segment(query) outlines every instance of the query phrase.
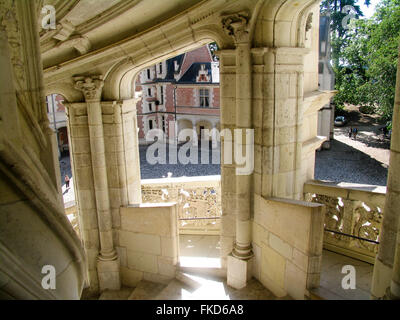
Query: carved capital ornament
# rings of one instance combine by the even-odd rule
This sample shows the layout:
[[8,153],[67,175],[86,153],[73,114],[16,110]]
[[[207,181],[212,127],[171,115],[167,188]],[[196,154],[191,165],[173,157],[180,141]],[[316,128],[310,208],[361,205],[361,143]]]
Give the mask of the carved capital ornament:
[[102,76],[84,76],[80,77],[74,77],[75,85],[75,89],[76,89],[83,92],[86,101],[94,100],[97,101],[101,100],[101,96],[103,85],[104,87],[104,82],[102,78]]
[[249,18],[249,14],[244,11],[232,14],[225,14],[221,15],[222,21],[222,27],[228,35],[234,37],[236,43],[244,43],[249,41],[249,24],[248,26]]

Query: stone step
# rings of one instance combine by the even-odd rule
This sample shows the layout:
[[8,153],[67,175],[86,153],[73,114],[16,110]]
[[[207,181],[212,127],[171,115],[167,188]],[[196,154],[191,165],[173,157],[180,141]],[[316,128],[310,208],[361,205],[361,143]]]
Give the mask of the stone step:
[[194,267],[186,267],[178,266],[178,271],[179,271],[183,273],[187,273],[195,275],[204,276],[210,276],[219,278],[224,279],[226,279],[227,274],[227,270],[222,268],[204,268],[198,267],[200,268]]
[[124,287],[123,287],[119,290],[106,290],[100,295],[99,300],[127,300],[130,295],[132,291],[132,288]]
[[180,271],[176,271],[176,278],[171,281],[156,297],[155,300],[178,300],[182,299],[182,295],[183,289],[189,292],[193,292],[202,286],[200,283],[192,279],[187,275]]
[[321,286],[319,287],[311,290],[310,293],[310,299],[313,300],[344,300],[343,298],[327,289]]
[[141,280],[132,292],[128,298],[128,300],[154,300],[156,296],[160,294],[167,286],[163,284],[156,283],[144,280]]
[[188,276],[183,272],[179,270],[177,270],[176,275],[176,279],[178,280],[186,286],[193,290],[197,290],[201,285],[200,283],[194,280]]
[[167,287],[162,290],[155,298],[155,300],[181,300],[182,298],[182,289],[184,289],[190,292],[194,290],[182,282],[176,279],[174,279],[169,283]]

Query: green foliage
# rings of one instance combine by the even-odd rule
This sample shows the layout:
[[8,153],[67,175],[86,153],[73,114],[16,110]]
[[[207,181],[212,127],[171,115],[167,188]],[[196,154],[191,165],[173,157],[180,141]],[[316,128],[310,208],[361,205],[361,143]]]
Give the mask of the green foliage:
[[343,105],[347,103],[361,106],[362,111],[378,113],[382,118],[387,120],[391,119],[393,110],[395,91],[398,50],[400,39],[400,0],[381,0],[376,12],[372,19],[355,21],[353,28],[340,31],[337,23],[332,23],[333,27],[338,28],[337,32],[332,32],[333,63],[336,79],[336,88],[339,92],[335,97],[334,101],[336,105]]
[[215,42],[211,42],[213,43],[209,43],[208,46],[213,59],[213,61],[217,62],[218,60],[219,62],[219,57],[214,53],[219,50],[217,43]]

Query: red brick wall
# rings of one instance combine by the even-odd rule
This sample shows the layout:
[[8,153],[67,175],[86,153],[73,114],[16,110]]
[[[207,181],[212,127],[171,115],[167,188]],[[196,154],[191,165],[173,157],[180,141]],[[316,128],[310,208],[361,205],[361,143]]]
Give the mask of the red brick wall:
[[220,88],[218,87],[219,88],[214,88],[213,91],[213,108],[219,108],[220,106]]
[[174,86],[170,84],[167,84],[166,88],[164,90],[164,103],[167,112],[173,112],[175,111],[174,100]]
[[195,106],[195,100],[193,96],[193,88],[179,88],[179,86],[176,90],[177,106]]
[[136,106],[138,115],[139,114],[143,113],[142,103],[141,98],[137,103]]
[[137,123],[139,130],[139,135],[138,133],[139,139],[141,139],[145,138],[145,137],[143,125],[143,116],[139,115],[137,117]]

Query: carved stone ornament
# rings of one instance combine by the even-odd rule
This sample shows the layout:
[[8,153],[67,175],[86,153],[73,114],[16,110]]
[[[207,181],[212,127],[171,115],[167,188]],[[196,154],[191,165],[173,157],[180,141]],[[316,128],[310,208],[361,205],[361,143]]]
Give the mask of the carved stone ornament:
[[244,11],[234,14],[230,14],[222,15],[222,25],[223,29],[227,32],[227,34],[234,37],[237,43],[249,41],[248,23],[249,19],[249,14]]
[[313,13],[310,13],[307,18],[305,29],[306,36],[306,40],[308,40],[307,37],[308,32],[312,29],[313,15]]
[[101,98],[102,89],[104,85],[104,80],[103,82],[102,76],[84,76],[82,77],[74,77],[75,85],[75,89],[76,89],[83,92],[86,101],[91,100],[100,100]]
[[14,80],[16,86],[19,90],[19,92],[23,92],[27,89],[24,64],[25,66],[25,57],[22,48],[21,30],[17,16],[16,9],[16,2],[9,0],[0,0],[0,31],[5,32],[5,36],[7,37],[10,53],[11,62],[13,66],[15,78]]

